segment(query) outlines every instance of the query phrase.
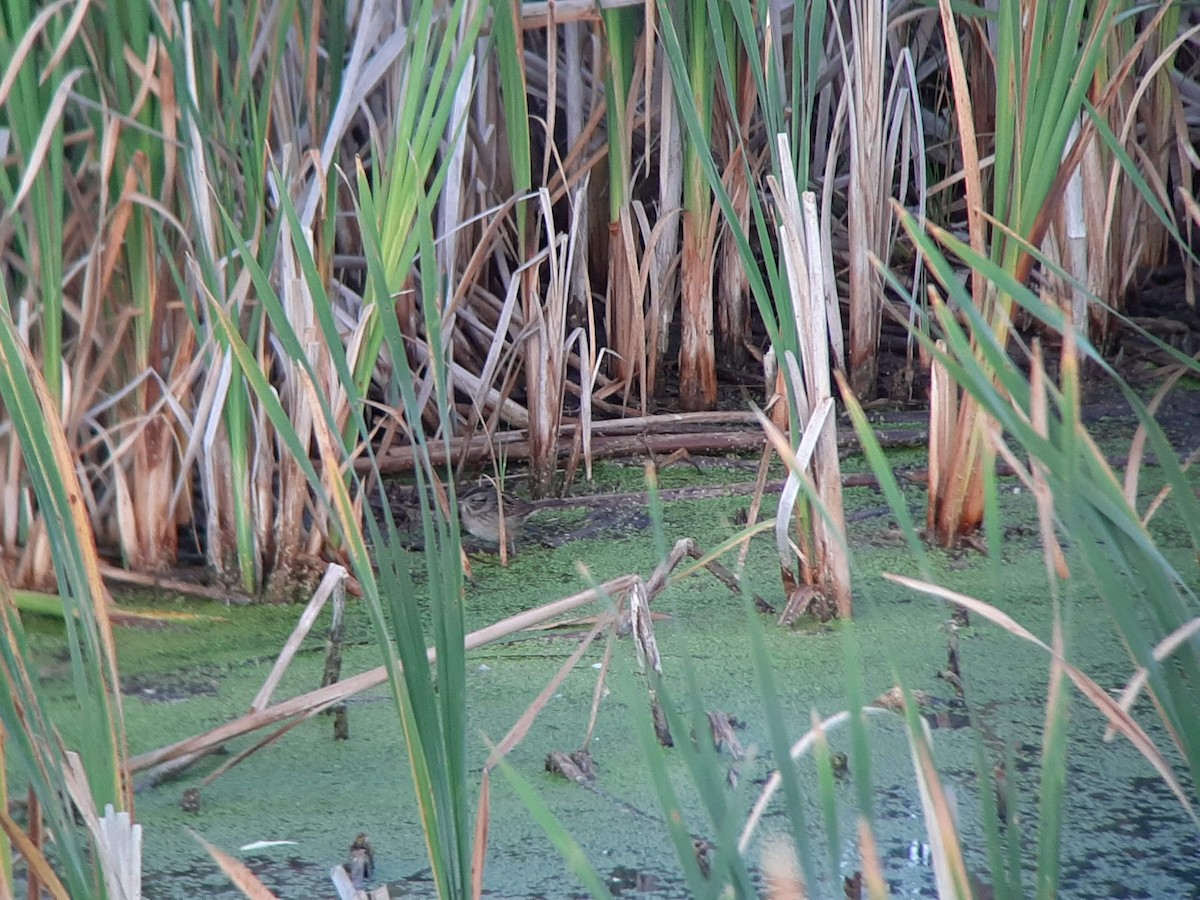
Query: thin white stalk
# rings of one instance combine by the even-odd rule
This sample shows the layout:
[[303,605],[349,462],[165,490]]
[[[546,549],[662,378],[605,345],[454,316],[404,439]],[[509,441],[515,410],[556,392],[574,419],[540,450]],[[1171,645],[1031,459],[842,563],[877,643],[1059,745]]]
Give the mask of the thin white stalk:
[[659,190],[658,209],[660,220],[667,216],[661,238],[653,245],[649,285],[651,290],[652,308],[656,313],[657,342],[650,350],[660,360],[666,354],[678,296],[678,270],[673,264],[677,252],[681,220],[673,211],[681,209],[683,201],[683,138],[674,101],[675,91],[669,67],[662,58],[664,51],[660,46],[654,53],[660,64],[661,76],[659,114],[659,136],[657,162]]
[[[1086,291],[1080,286],[1088,283],[1088,230],[1084,207],[1084,183],[1082,171],[1078,166],[1070,176],[1064,196],[1062,221],[1064,228],[1059,249],[1064,267],[1075,283],[1069,286],[1071,301],[1070,305],[1072,320],[1076,328],[1087,329],[1090,300]],[[1063,159],[1070,153],[1080,134],[1080,123],[1078,118],[1072,126],[1070,135],[1063,149]]]

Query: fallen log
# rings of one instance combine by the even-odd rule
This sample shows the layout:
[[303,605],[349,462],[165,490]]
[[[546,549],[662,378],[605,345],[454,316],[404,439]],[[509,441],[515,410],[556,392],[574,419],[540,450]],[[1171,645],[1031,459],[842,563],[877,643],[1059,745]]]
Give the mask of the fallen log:
[[[619,434],[592,434],[591,453],[593,459],[669,454],[681,449],[693,454],[757,453],[763,449],[765,439],[761,431],[747,429],[734,431]],[[494,453],[485,438],[476,436],[472,438],[453,438],[449,443],[449,454],[456,464],[464,460],[470,465],[490,462]],[[929,440],[926,428],[896,428],[876,432],[876,438],[882,446],[891,448],[925,446]],[[376,458],[381,474],[396,474],[413,470],[417,452],[411,445],[394,448]],[[531,444],[521,436],[494,440],[495,446],[503,446],[505,457],[509,463],[529,458]],[[557,447],[559,458],[569,458],[574,444],[573,425],[563,429]],[[839,429],[838,441],[843,453],[858,451],[858,440],[852,429]],[[446,448],[440,441],[428,444],[432,464],[440,466],[447,462]],[[371,473],[372,462],[361,457],[354,463],[359,474]]]

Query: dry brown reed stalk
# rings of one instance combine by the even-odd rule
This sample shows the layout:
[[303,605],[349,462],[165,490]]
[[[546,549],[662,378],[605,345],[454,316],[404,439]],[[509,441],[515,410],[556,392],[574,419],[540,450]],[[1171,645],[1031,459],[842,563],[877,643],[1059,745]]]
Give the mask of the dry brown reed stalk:
[[610,631],[605,646],[604,655],[599,667],[590,710],[587,728],[580,747],[584,751],[588,753],[598,720],[600,704],[607,694],[607,676],[611,666],[616,640],[616,636]]
[[[1169,634],[1153,648],[1152,657],[1157,663],[1162,663],[1169,659],[1200,633],[1200,617],[1196,617]],[[1143,692],[1147,687],[1149,672],[1145,666],[1139,666],[1130,678],[1120,695],[1118,705],[1125,714],[1129,715]],[[1110,723],[1106,728],[1103,739],[1106,743],[1115,740],[1117,729]],[[1171,737],[1178,746],[1178,735],[1173,732]]]
[[[958,391],[943,380],[938,416],[953,407],[958,415],[953,427],[940,433],[954,436],[949,451],[942,445],[938,455],[938,487],[936,493],[930,491],[928,499],[930,509],[927,515],[937,540],[948,546],[954,542],[959,534],[972,531],[983,519],[985,468],[994,468],[994,452],[982,436],[983,423],[985,415],[970,395],[950,403],[951,396]],[[931,307],[939,311],[945,305],[936,290],[930,286]]]
[[[1007,206],[988,215],[983,204],[982,178],[972,108],[955,18],[946,0],[940,0],[939,7],[949,59],[964,161],[971,249],[981,260],[986,259],[987,227],[992,226],[990,239],[996,251],[992,256],[1018,283],[1027,280],[1034,260],[1024,242],[1040,247],[1069,183],[1097,132],[1096,115],[1086,117],[1075,142],[1066,146],[1054,179],[1046,189],[1042,204],[1032,212],[1007,195],[997,201]],[[959,406],[956,443],[948,461],[950,470],[942,482],[954,488],[941,494],[933,514],[936,538],[947,545],[979,526],[983,517],[983,485],[986,471],[995,463],[992,445],[980,436],[987,426],[973,397],[967,396]],[[973,299],[992,332],[992,340],[1004,347],[1011,329],[1012,300],[978,273],[972,279]],[[1140,35],[1112,70],[1093,104],[1100,115],[1106,115],[1152,33],[1160,25],[1167,11],[1163,6],[1150,20],[1147,33]],[[1022,53],[1035,56],[1041,48],[1015,47],[1009,65],[1017,65]],[[1007,143],[1006,166],[1020,157],[1012,140]],[[996,178],[1022,179],[1025,172],[996,172]],[[1014,132],[1011,110],[1005,110],[1005,134]],[[1088,34],[1088,48],[1101,38],[1095,34]],[[1014,234],[1014,225],[1024,233]]]
[[[928,491],[926,528],[931,535],[936,524],[935,513],[939,506],[941,497],[950,488],[946,481],[952,468],[949,464],[954,446],[954,429],[958,414],[958,388],[939,358],[934,355],[930,370],[929,408]],[[944,353],[946,349],[945,341],[939,339],[936,343],[937,350]]]
[[[972,250],[981,258],[986,258],[987,252],[984,222],[983,177],[975,124],[977,112],[972,93],[968,92],[966,71],[957,26],[948,0],[939,0],[938,4],[951,79],[954,101],[954,108],[959,135],[959,144],[962,155],[962,176],[964,180],[969,239]],[[983,308],[985,283],[983,279],[975,278],[972,282],[972,294],[976,307]]]
[[685,411],[709,409],[715,404],[717,388],[714,342],[712,268],[719,217],[710,209],[705,216],[685,209],[682,220],[681,287],[681,341],[679,355],[680,404]]
[[[538,192],[542,220],[546,231],[546,256],[548,276],[544,302],[540,299],[541,291],[530,293],[539,300],[527,309],[527,323],[531,328],[525,356],[527,383],[537,382],[537,391],[529,391],[530,488],[534,497],[546,496],[553,491],[557,467],[558,439],[566,394],[566,351],[570,340],[567,335],[567,317],[572,272],[575,268],[574,252],[579,231],[579,219],[574,217],[565,235],[560,237],[555,231],[549,193],[544,188]],[[575,209],[580,209],[579,196],[582,192],[577,193]]]
[[885,165],[885,121],[884,94],[887,5],[881,0],[856,0],[849,4],[851,55],[842,43],[844,76],[851,99],[848,105],[850,150],[850,179],[848,203],[849,271],[849,378],[852,389],[859,398],[873,397],[878,376],[878,349],[883,297],[881,280],[870,256],[888,259],[887,245],[890,233],[887,195],[883,187],[891,184],[893,167]]
[[[174,294],[145,264],[158,254],[150,210],[170,202],[178,148],[170,131],[162,133],[136,119],[148,108],[173,109],[165,84],[171,77],[166,59],[152,42],[138,74],[129,74],[139,104],[127,111],[103,107],[83,95],[78,81],[86,72],[78,67],[62,75],[89,10],[84,3],[60,32],[52,26],[62,7],[43,9],[20,39],[0,85],[0,104],[29,102],[16,88],[23,65],[41,65],[40,80],[58,85],[40,123],[35,145],[16,147],[19,182],[0,222],[0,246],[5,266],[24,291],[17,320],[26,340],[55,357],[42,362],[72,445],[98,435],[109,445],[77,460],[81,472],[109,466],[111,472],[87,476],[85,497],[95,533],[117,544],[132,564],[159,570],[175,559],[175,513],[170,494],[176,475],[171,413],[164,407],[163,387],[171,362],[161,351],[180,340],[179,319],[165,311]],[[1,492],[8,514],[0,542],[21,560],[14,569],[26,583],[47,583],[50,561],[35,533],[24,548],[18,548],[17,524],[37,515],[22,487],[22,472],[13,443],[0,439],[7,461]],[[42,174],[61,164],[53,138],[57,131],[66,146],[91,145],[96,166],[84,170],[62,165],[62,195],[48,196],[38,186]],[[39,273],[63,273],[52,302],[30,304]],[[36,216],[22,204],[35,200],[60,230],[58,236],[30,229]],[[154,160],[129,148],[149,135],[160,140]],[[93,119],[82,122],[67,113],[78,101]],[[61,134],[69,120],[82,126],[75,133]],[[14,240],[19,222],[24,252]],[[131,283],[130,269],[146,280]],[[33,269],[20,257],[40,261]],[[128,307],[118,301],[133,293]],[[179,354],[187,356],[185,337]],[[41,46],[53,36],[54,47]]]
[[[1069,180],[1064,194],[1062,207],[1055,219],[1043,244],[1048,260],[1061,267],[1069,279],[1055,275],[1051,278],[1058,305],[1070,312],[1070,321],[1086,328],[1091,324],[1097,325],[1095,333],[1100,336],[1107,332],[1107,314],[1097,310],[1097,317],[1091,322],[1091,298],[1099,284],[1099,273],[1104,267],[1098,266],[1094,269],[1089,263],[1089,248],[1096,248],[1099,243],[1088,223],[1101,223],[1103,214],[1101,171],[1097,146],[1094,141],[1085,153],[1081,164]],[[1077,124],[1072,130],[1067,152],[1080,135]]]
[[[259,433],[259,471],[275,472],[279,480],[278,500],[260,493],[260,509],[276,508],[272,539],[261,541],[271,555],[265,562],[270,573],[270,589],[273,599],[290,598],[313,578],[308,564],[322,544],[319,536],[330,533],[329,513],[319,504],[310,504],[307,479],[297,460],[282,447],[270,454],[265,453],[278,439],[260,408],[254,420],[262,425]],[[296,335],[318,334],[314,299],[302,274],[289,228],[280,229],[275,257],[280,285],[279,298]],[[278,363],[286,374],[279,392],[302,446],[311,449],[315,443],[320,408],[310,403],[307,380],[302,374],[298,359]],[[306,348],[309,363],[318,382],[315,389],[327,398],[338,426],[343,428],[350,412],[346,390],[341,383],[329,350],[322,342],[311,341]],[[353,369],[361,342],[353,333],[347,343],[347,360]],[[285,186],[290,191],[297,182],[299,173],[285,170]],[[322,468],[326,482],[331,476],[329,467]],[[314,521],[310,524],[304,520],[309,509]],[[351,444],[351,458],[359,451]]]
[[[591,39],[591,32],[577,22],[563,27],[566,89],[564,119],[568,153],[555,177],[561,176],[563,197],[574,191],[572,240],[575,246],[573,267],[570,273],[570,315],[578,320],[577,357],[570,362],[579,370],[579,394],[583,419],[590,418],[595,387],[601,379],[602,349],[597,331],[591,279],[591,224],[602,217],[592,202],[594,190],[593,166],[600,160],[599,152],[588,153],[600,124],[602,108],[598,81],[590,77],[598,66],[585,70],[585,51]],[[586,476],[590,481],[592,460],[586,429],[580,450],[585,458]],[[585,84],[590,81],[593,89],[585,97]],[[590,106],[590,118],[585,114]]]
[[[506,419],[525,425],[530,445],[530,463],[535,495],[548,493],[553,486],[556,457],[555,443],[568,390],[581,396],[581,415],[585,421],[590,417],[591,392],[569,382],[568,364],[582,365],[592,356],[584,329],[577,327],[567,336],[571,275],[578,267],[576,257],[581,231],[578,216],[582,211],[583,188],[576,192],[573,208],[577,212],[564,236],[556,233],[548,191],[543,188],[538,191],[540,219],[546,230],[546,245],[518,268],[517,276],[510,281],[507,296],[487,325],[476,316],[479,307],[464,308],[459,316],[489,341],[486,357],[480,366],[478,378],[464,371],[462,383],[475,391],[467,422],[468,446],[474,425],[489,407],[492,412],[485,435],[488,446],[493,442],[500,414],[507,410]],[[511,371],[519,356],[527,374],[527,406],[520,407],[508,398],[508,391],[491,389],[500,371]],[[529,292],[536,302],[520,310],[517,301],[522,289]],[[539,273],[544,264],[548,275],[543,295]],[[536,375],[536,389],[529,390],[528,373]],[[579,349],[572,355],[571,345]]]
[[301,646],[327,601],[336,595],[344,595],[344,584],[349,574],[345,568],[336,564],[331,564],[310,600],[303,611],[271,670],[250,706],[251,711],[261,710],[269,705],[271,697],[295,655]]
[[[133,449],[126,460],[117,455],[113,462],[114,486],[119,492],[116,521],[126,565],[144,571],[160,571],[175,562],[177,546],[176,485],[181,478],[175,444],[176,413],[167,402],[184,392],[163,382],[172,374],[188,367],[195,344],[187,318],[169,309],[175,293],[167,280],[160,278],[152,265],[146,265],[145,299],[133,339],[136,355],[128,372],[107,370],[119,378],[127,378],[133,388],[122,408],[123,419],[134,424]],[[85,277],[82,334],[93,334],[102,317],[101,309],[110,293],[118,260],[116,249],[128,246],[130,254],[142,252],[148,261],[158,254],[149,202],[133,199],[144,191],[153,190],[154,180],[147,157],[135,155],[125,174],[108,235],[103,237],[109,249],[102,254],[98,244],[88,256],[88,261],[99,260],[101,269],[96,279]],[[161,201],[168,200],[174,187],[172,177],[176,164],[176,145],[166,134],[162,143],[164,179],[160,184]],[[88,371],[86,351],[79,355],[75,383],[86,392],[100,387],[96,369]],[[114,350],[129,343],[118,331],[108,346]],[[81,417],[91,397],[83,396],[74,414]],[[166,103],[165,116],[173,116],[169,95],[157,98]],[[121,141],[119,132],[105,136],[106,141]],[[112,172],[103,174],[100,184],[107,185]],[[143,260],[131,260],[131,269],[143,264]],[[100,198],[101,209],[107,204],[107,197]],[[170,356],[163,350],[166,346],[174,349]],[[170,73],[159,71],[160,79]],[[154,374],[144,379],[141,372]]]
[[[943,456],[947,466],[940,483],[954,486],[953,491],[940,493],[937,503],[930,501],[934,508],[930,516],[939,539],[944,543],[952,542],[961,529],[971,531],[983,519],[983,474],[994,458],[980,439],[977,420],[980,415],[978,405],[968,397],[959,408],[955,445],[951,453]],[[984,220],[983,179],[975,128],[975,106],[967,90],[967,77],[956,22],[948,0],[938,0],[955,101],[954,105],[960,137],[966,191],[968,227],[971,249],[981,258],[987,258],[986,234]],[[972,278],[972,296],[976,307],[981,310],[989,309],[986,280],[979,276]]]
[[[1031,458],[1029,466],[1029,487],[1035,501],[1045,564],[1055,616],[1055,639],[1060,640],[1058,616],[1059,612],[1058,585],[1071,576],[1056,530],[1053,492],[1048,484],[1045,463]],[[1034,340],[1031,350],[1030,394],[1031,398],[1029,420],[1041,440],[1049,441],[1049,404],[1047,381],[1040,340]],[[1072,330],[1064,333],[1063,358],[1063,382],[1068,385],[1074,381],[1073,374],[1077,367]],[[989,439],[1004,451],[998,425],[991,422]]]
[[[1107,82],[1098,88],[1094,106],[1097,113],[1106,114],[1113,108],[1150,42],[1156,37],[1163,22],[1172,11],[1172,4],[1157,7],[1153,15],[1140,29],[1135,40],[1130,43],[1125,52],[1109,70]],[[1058,203],[1066,189],[1067,184],[1087,149],[1096,138],[1098,127],[1095,115],[1085,118],[1079,137],[1065,154],[1054,183],[1049,189],[1046,199],[1026,236],[1031,244],[1040,245],[1058,208]],[[1034,263],[1033,255],[1023,252],[1016,268],[1018,281],[1024,281],[1028,277]],[[1145,177],[1165,183],[1156,172],[1144,166],[1138,171]],[[1200,25],[1188,32],[1189,37],[1200,30]],[[1158,64],[1162,64],[1170,54],[1162,54]],[[1177,47],[1187,40],[1176,39],[1173,46]],[[1167,191],[1161,190],[1158,196],[1167,197]],[[1141,153],[1135,155],[1141,160]]]
[[[826,281],[821,272],[826,253],[822,247],[814,194],[805,191],[802,198],[790,169],[785,169],[782,184],[772,184],[780,226],[780,239],[796,320],[794,327],[799,340],[803,370],[790,352],[785,352],[782,368],[789,376],[798,429],[804,433],[799,451],[794,453],[790,443],[765,416],[759,416],[770,439],[790,468],[789,485],[781,500],[777,533],[783,573],[791,571],[783,531],[799,491],[801,474],[806,478],[810,463],[807,454],[811,454],[811,480],[820,508],[806,500],[806,514],[800,517],[800,583],[817,589],[827,598],[834,601],[839,618],[851,617],[851,594],[836,427],[830,415],[833,403],[829,361],[830,307],[825,295]],[[779,158],[790,159],[787,137],[779,136]]]
[[640,278],[642,254],[647,250],[640,244],[633,202],[635,185],[634,134],[638,127],[646,128],[646,119],[638,120],[637,111],[646,98],[643,83],[653,61],[650,32],[638,33],[638,19],[627,10],[610,9],[604,11],[602,35],[606,51],[605,68],[607,130],[609,211],[607,233],[595,228],[591,237],[603,240],[603,246],[594,245],[588,253],[594,258],[607,258],[606,331],[613,376],[622,384],[623,404],[633,394],[642,412],[647,410],[648,347],[645,314],[645,287]]
[[[648,380],[656,394],[661,382],[660,367],[668,351],[671,327],[676,313],[679,284],[679,241],[681,221],[677,210],[681,210],[683,197],[683,133],[674,101],[675,89],[660,40],[655,40],[654,64],[659,76],[654,106],[658,111],[658,117],[651,117],[649,127],[657,127],[651,143],[654,169],[658,186],[658,221],[654,227],[659,232],[657,240],[646,238],[650,258],[648,328],[649,347]],[[643,223],[643,234],[649,232],[648,223]]]
[[[1164,264],[1167,246],[1181,230],[1190,234],[1191,221],[1180,214],[1170,195],[1169,179],[1178,178],[1180,195],[1190,197],[1195,157],[1182,149],[1189,144],[1180,92],[1171,87],[1166,74],[1180,48],[1200,31],[1199,25],[1177,34],[1164,10],[1158,11],[1162,29],[1149,27],[1142,40],[1165,45],[1147,65],[1138,67],[1136,80],[1111,81],[1099,110],[1122,148],[1131,156],[1168,222],[1163,223],[1151,212],[1147,195],[1128,176],[1114,150],[1091,137],[1091,123],[1076,128],[1064,157],[1079,164],[1069,176],[1063,191],[1063,209],[1050,217],[1047,253],[1073,280],[1073,284],[1054,277],[1060,297],[1070,297],[1071,319],[1102,347],[1111,334],[1111,309],[1120,311],[1137,270]],[[1114,30],[1110,54],[1119,71],[1133,72],[1128,55],[1123,61],[1119,55],[1132,40],[1124,25]],[[1190,304],[1195,296],[1191,267],[1185,267],[1185,293]],[[1087,140],[1081,154],[1074,146],[1083,136]]]
[[[489,259],[496,253],[503,229],[519,198],[511,197],[505,203],[481,213],[478,221],[463,225],[463,243],[476,240],[475,248],[461,270],[461,278],[445,312],[446,320],[454,322],[448,355],[460,393],[470,398],[470,404],[463,418],[462,434],[474,435],[481,422],[485,438],[490,441],[503,421],[513,424],[515,420],[528,423],[528,410],[511,399],[523,338],[516,293],[517,283],[510,279],[504,300],[495,297],[480,284],[485,276]],[[380,453],[388,451],[387,443],[378,448]],[[487,225],[478,230],[484,220]]]
[[[449,366],[460,389],[474,398],[476,405],[492,408],[502,420],[515,427],[523,428],[527,426],[529,421],[529,414],[526,408],[506,395],[506,392],[484,383],[480,377],[456,362]],[[409,346],[413,353],[414,359],[422,366],[427,366],[430,358],[427,348],[419,342],[412,342]]]
[[[1177,227],[1176,206],[1171,200],[1168,181],[1177,180],[1176,189],[1193,196],[1194,172],[1200,165],[1193,147],[1192,134],[1184,118],[1180,91],[1171,83],[1176,52],[1192,40],[1180,34],[1180,4],[1171,4],[1161,19],[1162,28],[1153,28],[1151,37],[1145,48],[1145,59],[1153,60],[1146,68],[1139,67],[1134,100],[1130,110],[1139,120],[1137,146],[1139,168],[1155,187],[1155,194],[1171,221]],[[1162,223],[1145,209],[1143,197],[1139,235],[1142,251],[1137,262],[1146,267],[1161,267],[1169,261],[1175,238]],[[1114,51],[1120,52],[1129,42],[1131,22],[1113,38]],[[1189,305],[1194,305],[1193,284],[1189,268],[1185,266]],[[1105,300],[1111,296],[1119,303],[1122,297],[1105,293]],[[1195,34],[1198,28],[1184,29]]]
[[[1124,481],[1124,493],[1126,501],[1132,508],[1136,506],[1140,473],[1144,457],[1148,431],[1145,421],[1140,421],[1131,441]],[[1173,369],[1156,391],[1146,406],[1147,415],[1151,418],[1155,416],[1162,403],[1182,378],[1189,370],[1182,364]],[[1170,490],[1168,484],[1163,490]]]
[[[733,22],[729,7],[708,7],[699,0],[681,3],[678,17],[689,82],[676,101],[694,107],[699,132],[682,134],[682,174],[683,178],[680,269],[680,344],[678,356],[680,406],[685,410],[711,409],[716,402],[717,386],[714,327],[714,282],[718,260],[716,250],[721,218],[702,162],[715,136],[726,149],[741,136],[736,112],[723,110],[715,101],[717,76],[715,40],[708,17],[715,13],[725,25]],[[726,77],[736,77],[736,72],[725,72]],[[736,154],[731,162],[742,162]]]
[[8,811],[6,802],[4,809],[0,809],[0,823],[12,849],[17,851],[27,867],[26,882],[28,891],[39,896],[44,891],[54,900],[70,900],[71,895],[58,877],[43,851],[46,835],[41,826],[40,806],[35,795],[31,794],[28,803],[29,830],[23,830]]
[[[769,161],[765,153],[752,162],[753,174],[743,156],[753,144],[753,130],[756,126],[755,111],[758,102],[757,89],[745,52],[740,52],[738,61],[736,109],[730,110],[724,94],[720,94],[716,133],[725,143],[721,154],[727,161],[721,177],[735,212],[736,228],[743,234],[750,234],[751,190],[756,189],[749,179],[760,178]],[[736,368],[746,360],[751,349],[751,320],[752,308],[749,280],[741,253],[722,212],[715,249],[715,296],[717,341],[724,365]]]
[[[763,448],[757,472],[751,502],[746,515],[745,527],[752,528],[756,525],[767,485],[767,479],[773,455],[770,445]],[[748,541],[741,546],[735,569],[739,581],[749,553],[750,545]]]
[[[606,316],[607,336],[613,352],[611,358],[614,378],[621,383],[622,404],[627,404],[635,388],[643,401],[647,392],[645,381],[647,372],[646,355],[648,350],[643,308],[638,277],[640,253],[633,226],[633,212],[626,206],[609,226],[608,289],[606,297]],[[644,401],[637,407],[643,411],[648,409]]]
[[[520,274],[525,267],[537,267],[545,256],[544,250],[523,265],[518,274],[509,281],[502,301],[487,294],[475,296],[475,303],[456,314],[487,344],[486,354],[474,375],[456,362],[451,365],[463,390],[470,398],[472,410],[471,424],[490,410],[496,421],[502,419],[509,423],[523,427],[529,424],[529,409],[511,400],[507,391],[494,388],[499,375],[507,381],[507,373],[516,367],[522,355],[528,355],[526,339],[530,332],[524,325],[524,315],[520,307]],[[425,363],[428,354],[422,354],[421,359]]]
[[[1088,235],[1089,278],[1083,283],[1104,305],[1088,303],[1089,336],[1100,342],[1108,335],[1111,322],[1104,306],[1122,310],[1126,293],[1140,267],[1162,262],[1167,230],[1149,211],[1146,197],[1121,168],[1120,162],[1108,147],[1092,144],[1085,152],[1081,166],[1089,222],[1099,223]],[[1178,195],[1183,207],[1184,237],[1189,238],[1195,220],[1186,213],[1196,161],[1187,149],[1191,143],[1183,105],[1186,88],[1167,91],[1167,74],[1179,50],[1200,33],[1200,24],[1175,34],[1132,83],[1114,78],[1105,94],[1111,101],[1099,106],[1121,146],[1128,149],[1153,190],[1159,205],[1170,216],[1176,209],[1167,188],[1171,176],[1179,178]],[[1130,56],[1147,41],[1159,43],[1172,31],[1149,28],[1118,63],[1119,70],[1130,70]],[[1189,304],[1195,297],[1191,267],[1185,267],[1185,286]],[[1091,218],[1092,191],[1102,198],[1098,218]],[[1168,146],[1175,146],[1178,158],[1171,160]],[[1153,134],[1167,143],[1156,143]],[[1170,10],[1160,9],[1159,18]]]

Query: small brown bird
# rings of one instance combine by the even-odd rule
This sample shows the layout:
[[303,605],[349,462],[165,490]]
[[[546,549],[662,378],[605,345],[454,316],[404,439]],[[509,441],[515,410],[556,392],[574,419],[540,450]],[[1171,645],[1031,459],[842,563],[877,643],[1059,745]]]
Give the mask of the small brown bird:
[[[500,544],[500,511],[501,505],[498,492],[489,485],[471,490],[461,496],[458,501],[461,523],[468,533],[480,539],[496,545]],[[505,539],[510,545],[514,543],[526,519],[538,508],[522,499],[503,494],[503,510]]]
[[191,787],[184,790],[181,798],[180,805],[183,811],[189,813],[194,814],[199,812],[201,807],[201,796],[199,788]]
[[350,848],[350,860],[344,866],[351,878],[352,884],[357,888],[361,888],[364,883],[372,878],[374,869],[373,849],[367,833],[358,833]]

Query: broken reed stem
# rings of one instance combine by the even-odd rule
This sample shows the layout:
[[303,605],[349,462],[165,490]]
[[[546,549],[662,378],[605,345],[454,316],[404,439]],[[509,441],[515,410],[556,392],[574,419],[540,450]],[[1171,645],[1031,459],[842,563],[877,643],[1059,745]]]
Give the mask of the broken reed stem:
[[[161,767],[181,757],[199,757],[228,741],[285,720],[296,719],[275,734],[260,741],[256,747],[270,742],[302,720],[342,702],[348,697],[387,682],[386,668],[379,667],[267,708],[251,712],[205,733],[132,758],[128,763],[128,772],[132,773],[152,767]],[[465,650],[473,650],[603,598],[621,595],[643,583],[639,575],[625,575],[559,600],[510,617],[467,635],[464,640]],[[651,600],[666,587],[671,573],[685,557],[696,556],[694,541],[686,538],[677,541],[670,555],[657,568],[642,588]],[[518,742],[540,709],[538,698],[501,744],[505,752]],[[613,616],[604,616],[556,677],[564,677],[577,663],[586,648],[612,620]],[[435,650],[428,647],[427,654],[431,665],[436,662]],[[730,583],[718,574],[723,583]]]
[[344,587],[348,572],[344,567],[332,563],[327,569],[325,574],[280,653],[275,663],[251,705],[251,711],[257,711],[267,706],[274,691],[329,598],[333,596],[339,596],[344,599]]
[[[202,734],[131,758],[128,762],[128,772],[133,773],[157,766],[184,755],[203,753],[225,742],[296,716],[307,715],[386,682],[388,674],[382,665],[329,686],[303,694],[256,712],[249,713]],[[464,645],[466,650],[473,650],[595,601],[603,596],[624,593],[639,576],[625,575],[608,581],[599,586],[508,618],[465,636]],[[431,647],[427,654],[432,665],[437,658]]]

